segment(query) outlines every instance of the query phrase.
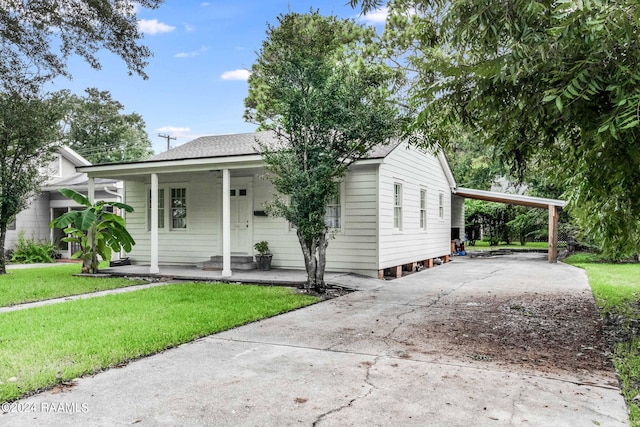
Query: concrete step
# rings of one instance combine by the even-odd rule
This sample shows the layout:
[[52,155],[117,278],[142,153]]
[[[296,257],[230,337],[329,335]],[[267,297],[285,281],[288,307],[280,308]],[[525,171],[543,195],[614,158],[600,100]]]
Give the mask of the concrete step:
[[[231,270],[253,270],[257,268],[257,264],[253,261],[253,256],[247,255],[238,256],[234,255],[235,256],[231,256]],[[198,268],[209,270],[223,270],[223,256],[212,256],[209,261],[202,262],[196,264]]]

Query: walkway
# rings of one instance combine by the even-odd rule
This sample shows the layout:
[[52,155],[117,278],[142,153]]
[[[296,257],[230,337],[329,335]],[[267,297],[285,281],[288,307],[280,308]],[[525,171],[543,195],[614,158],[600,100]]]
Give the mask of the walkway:
[[244,426],[265,425],[338,426],[349,425],[510,426],[517,425],[544,426],[628,426],[627,410],[611,370],[555,374],[523,369],[442,349],[433,337],[418,334],[421,326],[453,323],[451,307],[473,307],[472,301],[482,297],[508,295],[549,296],[580,295],[591,299],[584,272],[576,268],[521,256],[517,258],[457,259],[448,264],[289,313],[217,334],[93,376],[77,380],[72,388],[42,393],[19,402],[35,411],[0,415],[3,424],[15,426],[139,425],[225,425]]

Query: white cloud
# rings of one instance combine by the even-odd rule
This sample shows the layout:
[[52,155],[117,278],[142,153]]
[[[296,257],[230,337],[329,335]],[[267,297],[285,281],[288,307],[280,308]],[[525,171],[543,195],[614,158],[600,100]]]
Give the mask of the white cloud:
[[188,127],[163,126],[157,129],[157,132],[170,135],[171,137],[182,138],[193,138],[193,135],[191,135],[191,129]]
[[200,4],[202,7],[206,7],[210,5],[210,3],[208,2],[203,2]]
[[202,46],[199,50],[195,51],[187,52],[180,52],[174,55],[174,57],[179,58],[196,57],[201,55],[207,51],[209,47],[205,46]]
[[372,24],[376,24],[385,23],[387,19],[388,15],[388,7],[383,7],[367,14],[359,17],[359,20],[365,22]]
[[220,76],[224,80],[248,80],[248,79],[250,75],[251,74],[249,70],[243,69],[237,69],[235,70],[230,71],[226,71]]
[[192,32],[196,30],[196,27],[192,25],[188,24],[184,24],[184,27],[185,31],[190,32]]
[[138,21],[138,27],[141,32],[152,35],[173,31],[177,28],[160,22],[156,19],[148,20],[142,19]]

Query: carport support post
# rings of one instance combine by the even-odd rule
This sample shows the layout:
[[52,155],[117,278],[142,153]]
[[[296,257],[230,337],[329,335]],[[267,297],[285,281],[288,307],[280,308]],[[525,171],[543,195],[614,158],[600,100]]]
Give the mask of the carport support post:
[[230,217],[230,173],[229,169],[222,169],[223,184],[222,188],[223,210],[222,214],[223,224],[222,230],[223,244],[223,262],[222,277],[232,277],[231,264],[231,240],[230,232],[231,234]]
[[151,177],[151,240],[150,269],[150,274],[155,274],[159,273],[158,260],[158,252],[159,237],[158,230],[158,175],[152,172]]
[[548,261],[551,263],[556,263],[558,256],[558,232],[559,210],[558,206],[548,205],[549,218],[548,231]]

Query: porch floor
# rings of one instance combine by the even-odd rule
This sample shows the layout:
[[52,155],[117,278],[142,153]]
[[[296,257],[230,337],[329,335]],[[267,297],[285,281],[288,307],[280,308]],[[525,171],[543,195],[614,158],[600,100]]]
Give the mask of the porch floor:
[[[194,265],[184,265],[160,266],[159,274],[149,274],[149,265],[127,265],[100,269],[100,273],[106,273],[116,276],[125,276],[148,277],[162,279],[208,281],[214,281],[238,283],[249,283],[267,285],[298,286],[306,282],[306,274],[305,270],[272,269],[268,271],[252,270],[234,270],[231,277],[222,277],[221,271],[202,270]],[[385,282],[375,278],[347,273],[331,272],[325,272],[325,280],[328,285],[357,290],[368,290],[378,288]]]

